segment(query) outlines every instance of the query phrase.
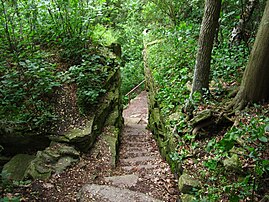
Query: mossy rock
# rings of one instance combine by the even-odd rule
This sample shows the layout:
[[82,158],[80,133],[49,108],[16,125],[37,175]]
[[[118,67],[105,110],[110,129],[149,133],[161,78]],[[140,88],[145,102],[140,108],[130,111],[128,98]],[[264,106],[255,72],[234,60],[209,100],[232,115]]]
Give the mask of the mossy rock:
[[208,109],[203,111],[202,111],[195,116],[194,118],[189,121],[189,124],[193,126],[195,126],[204,121],[209,120],[212,116],[212,110]]
[[35,179],[46,180],[50,177],[52,173],[52,169],[46,166],[46,164],[39,159],[37,158],[32,161],[31,162],[29,166],[26,171],[25,176],[27,178]]
[[51,175],[52,173],[56,173],[58,174],[65,170],[66,168],[70,166],[75,162],[79,160],[80,153],[72,146],[67,145],[62,143],[54,143],[43,151],[41,151],[37,152],[36,158],[30,163],[30,165],[27,170],[26,175],[26,176],[31,178],[34,179],[39,179],[44,180],[48,179]]
[[181,202],[191,202],[195,201],[195,197],[193,195],[189,194],[183,194],[181,197]]
[[80,128],[75,128],[58,137],[55,141],[60,142],[74,143],[79,142],[84,139],[90,134],[92,133],[93,128],[94,116],[93,116],[89,118],[88,119],[88,120],[85,126],[86,127]]
[[232,158],[228,158],[223,161],[223,164],[226,170],[233,171],[237,172],[241,170],[242,166],[241,168],[241,163],[239,158],[237,154],[234,154],[230,157]]
[[122,117],[121,111],[117,105],[114,109],[109,115],[106,121],[105,126],[112,126],[121,127],[122,125],[123,120]]
[[9,162],[5,164],[3,168],[2,173],[9,175],[9,178],[13,180],[19,181],[24,179],[25,173],[31,162],[35,157],[35,156],[30,155],[26,154],[18,154],[12,158]]
[[102,135],[102,139],[106,142],[109,147],[108,149],[110,150],[110,159],[111,167],[114,168],[116,167],[116,163],[118,158],[119,144],[119,138],[120,130],[117,128],[113,126],[108,126],[110,127],[107,127]]
[[66,168],[70,166],[74,163],[78,161],[78,159],[74,159],[73,157],[69,156],[63,156],[65,157],[61,157],[54,166],[54,172],[57,174],[59,174],[63,172]]
[[192,193],[195,189],[199,189],[200,187],[200,183],[199,181],[194,179],[189,175],[185,173],[183,173],[179,178],[178,183],[178,187],[180,192],[186,194]]

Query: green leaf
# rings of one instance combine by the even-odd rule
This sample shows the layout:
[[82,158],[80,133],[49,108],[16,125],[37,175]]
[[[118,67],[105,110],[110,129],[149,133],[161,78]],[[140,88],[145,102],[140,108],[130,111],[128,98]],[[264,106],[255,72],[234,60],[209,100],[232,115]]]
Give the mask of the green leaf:
[[268,142],[268,138],[264,136],[262,136],[258,138],[261,142],[267,143]]
[[265,132],[269,132],[269,123],[267,126],[266,124],[265,131]]

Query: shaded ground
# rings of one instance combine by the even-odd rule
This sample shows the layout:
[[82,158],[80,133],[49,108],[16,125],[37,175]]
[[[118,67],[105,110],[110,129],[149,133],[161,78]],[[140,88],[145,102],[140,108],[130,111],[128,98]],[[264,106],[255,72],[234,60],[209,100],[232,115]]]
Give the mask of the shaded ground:
[[[146,92],[142,92],[138,97],[131,101],[130,105],[124,111],[125,124],[121,139],[121,144],[119,154],[119,160],[115,169],[111,164],[110,153],[107,143],[99,138],[96,144],[89,154],[84,154],[78,164],[59,175],[54,175],[49,181],[35,181],[29,186],[23,187],[13,190],[12,195],[17,192],[22,195],[22,201],[75,201],[78,199],[81,201],[115,201],[115,194],[117,190],[113,187],[118,187],[124,190],[118,193],[126,193],[130,190],[135,192],[125,196],[130,197],[130,201],[158,201],[157,199],[168,202],[176,201],[178,196],[177,189],[177,183],[167,163],[161,157],[159,153],[158,148],[150,132],[145,129],[147,122],[147,98]],[[108,185],[113,188],[108,193],[107,200],[99,196],[95,196],[92,190],[97,185]],[[139,199],[141,193],[145,193]],[[84,185],[83,191],[80,191]],[[124,201],[129,199],[125,197]],[[121,201],[120,197],[118,200]]]

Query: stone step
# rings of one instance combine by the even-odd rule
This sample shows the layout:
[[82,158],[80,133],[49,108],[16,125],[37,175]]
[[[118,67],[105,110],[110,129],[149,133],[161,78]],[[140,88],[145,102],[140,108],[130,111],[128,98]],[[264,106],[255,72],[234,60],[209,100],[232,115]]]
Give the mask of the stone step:
[[127,123],[127,124],[125,123],[124,131],[128,131],[126,132],[136,129],[140,130],[138,131],[140,132],[147,132],[146,128],[147,126],[147,124],[135,124]]
[[137,142],[131,141],[133,142],[127,142],[126,141],[125,146],[132,147],[148,148],[152,146],[151,145],[149,142]]
[[129,190],[129,189],[124,188],[120,188],[112,186],[105,185],[89,184],[84,186],[83,187],[79,192],[77,197],[79,202],[89,202],[93,201],[104,202],[127,202],[125,201],[132,202],[161,202],[161,200],[156,199],[143,193]]
[[124,165],[128,164],[132,165],[143,164],[144,161],[145,163],[145,164],[151,161],[157,160],[156,159],[156,157],[150,156],[144,156],[140,157],[136,157],[123,159],[120,159],[120,163],[124,164]]
[[139,175],[131,174],[130,175],[126,175],[116,176],[106,177],[104,178],[106,182],[108,182],[115,186],[124,188],[129,187],[135,186],[137,182],[139,177],[137,176]]
[[130,146],[132,147],[125,146],[120,148],[125,150],[125,153],[120,153],[120,155],[124,155],[128,152],[140,152],[149,154],[153,151],[155,150],[152,148],[142,147]]
[[148,142],[150,139],[150,137],[144,135],[140,135],[134,136],[135,135],[131,136],[122,137],[121,141],[124,143],[124,142],[128,143],[129,142]]
[[126,153],[122,154],[120,152],[120,155],[124,155],[128,152],[137,152],[148,153],[148,154],[152,152],[150,151],[155,151],[151,148],[141,147],[133,146],[127,147],[129,146],[123,146],[125,147],[121,147],[125,149]]
[[157,167],[157,165],[149,164],[148,165],[144,165],[130,166],[122,166],[122,169],[126,171],[134,171],[147,170],[151,170]]
[[142,151],[137,149],[138,150],[130,150],[124,153],[124,156],[135,157],[146,156],[151,152],[146,151]]

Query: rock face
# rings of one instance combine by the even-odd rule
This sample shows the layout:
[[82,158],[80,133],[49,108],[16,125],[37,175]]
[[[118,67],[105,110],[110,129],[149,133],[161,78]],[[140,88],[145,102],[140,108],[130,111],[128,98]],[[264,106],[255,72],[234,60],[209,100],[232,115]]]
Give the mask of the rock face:
[[[121,102],[120,85],[121,84],[119,68],[115,68],[108,78],[107,83],[107,93],[102,98],[100,102],[92,113],[88,116],[85,125],[78,127],[74,127],[60,134],[56,133],[51,135],[43,134],[41,139],[34,136],[28,136],[31,138],[25,139],[25,134],[19,135],[15,130],[2,131],[0,130],[0,142],[4,147],[7,140],[15,147],[19,144],[23,145],[22,150],[18,150],[23,153],[27,149],[32,147],[32,142],[36,147],[36,149],[43,149],[38,151],[35,157],[29,157],[29,160],[23,160],[27,156],[21,155],[5,165],[6,170],[11,174],[11,178],[20,180],[27,177],[33,179],[40,179],[45,180],[55,173],[57,174],[62,172],[68,167],[79,160],[80,153],[85,152],[92,148],[98,135],[102,136],[108,143],[108,149],[111,149],[112,154],[111,160],[111,164],[115,166],[116,165],[117,153],[119,142],[119,136],[123,122],[122,111],[123,107]],[[19,163],[15,162],[27,161],[27,165],[22,168]],[[14,134],[14,138],[10,138],[5,134]],[[19,177],[15,174],[20,173]]]
[[111,125],[116,127],[121,128],[123,120],[122,115],[122,110],[120,90],[120,72],[116,71],[111,74],[107,82],[110,83],[109,89],[106,95],[102,99],[102,100],[96,108],[93,114],[87,117],[87,122],[83,127],[79,128],[74,128],[68,131],[61,135],[57,136],[51,136],[50,139],[57,142],[62,142],[74,145],[81,151],[85,152],[89,150],[93,145],[97,136],[102,132],[103,128],[107,125]]
[[162,114],[161,115],[159,104],[157,99],[156,98],[158,90],[157,89],[151,70],[148,64],[146,59],[147,57],[147,51],[145,47],[144,52],[144,67],[146,82],[146,86],[148,93],[149,116],[148,128],[152,132],[154,136],[157,141],[160,152],[163,157],[169,164],[173,172],[180,174],[181,174],[182,170],[181,164],[171,159],[170,154],[176,150],[177,144],[177,140],[174,135],[172,131],[169,131],[165,125],[165,120]]
[[87,185],[82,188],[78,195],[78,201],[81,202],[99,201],[100,202],[127,202],[125,201],[132,202],[161,202],[160,200],[156,199],[153,198],[147,195],[142,193],[129,190],[130,189],[119,188],[111,186],[102,185],[90,184],[92,185]]

